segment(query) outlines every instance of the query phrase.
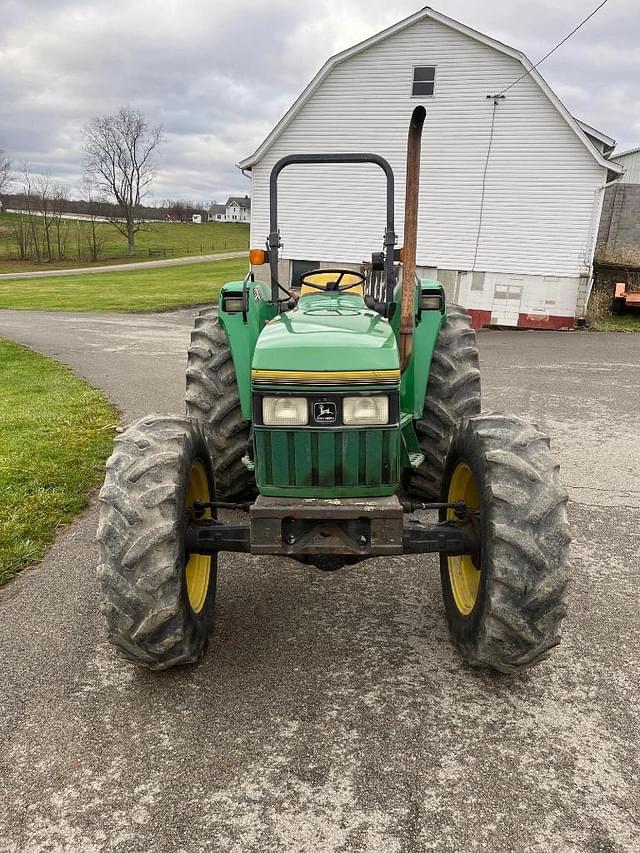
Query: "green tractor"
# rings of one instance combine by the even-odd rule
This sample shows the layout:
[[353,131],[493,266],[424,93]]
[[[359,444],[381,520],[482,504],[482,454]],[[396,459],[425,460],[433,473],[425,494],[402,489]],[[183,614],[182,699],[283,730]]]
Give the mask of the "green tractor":
[[[438,552],[445,613],[454,640],[468,663],[509,673],[541,662],[558,642],[566,605],[568,550],[567,496],[545,435],[521,418],[481,411],[478,351],[470,319],[461,307],[447,304],[439,282],[415,279],[419,167],[424,108],[418,107],[410,118],[403,250],[395,249],[393,172],[387,160],[374,154],[298,155],[284,157],[273,168],[270,183],[270,231],[265,252],[251,251],[252,264],[269,261],[269,283],[247,277],[222,286],[217,307],[200,312],[188,351],[186,416],[151,415],[132,424],[116,440],[101,493],[99,576],[109,639],[124,657],[139,665],[158,670],[197,661],[203,655],[213,623],[218,554],[225,551],[284,556],[328,570],[372,558]],[[298,288],[287,289],[279,282],[278,176],[287,165],[310,163],[376,163],[387,177],[384,251],[374,254],[364,273],[353,269],[321,269],[302,275]],[[218,520],[219,509],[238,510],[233,522]]]

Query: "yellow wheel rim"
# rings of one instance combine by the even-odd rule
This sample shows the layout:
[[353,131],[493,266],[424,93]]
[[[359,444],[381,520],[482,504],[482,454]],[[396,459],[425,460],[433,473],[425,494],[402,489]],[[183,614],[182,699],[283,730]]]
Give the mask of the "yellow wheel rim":
[[[455,604],[458,610],[462,615],[467,616],[471,613],[477,601],[480,583],[481,572],[474,564],[471,555],[448,556],[448,569],[451,588]],[[449,485],[448,502],[463,501],[469,509],[480,509],[480,503],[475,479],[470,468],[466,463],[460,462],[455,468]],[[451,508],[446,515],[448,519],[456,519],[455,512]]]
[[[204,606],[209,586],[212,556],[194,554],[189,556],[185,569],[185,578],[188,598],[190,606],[195,613],[199,613]],[[185,502],[185,509],[191,508],[196,500],[207,502],[211,500],[206,470],[200,461],[195,461],[191,467],[189,474]],[[203,517],[207,518],[211,517],[210,509],[207,509]]]

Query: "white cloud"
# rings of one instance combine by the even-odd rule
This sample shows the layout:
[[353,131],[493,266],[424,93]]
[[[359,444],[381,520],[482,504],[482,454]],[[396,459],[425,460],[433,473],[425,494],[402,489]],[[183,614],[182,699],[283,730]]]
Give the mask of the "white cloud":
[[[154,190],[155,197],[177,196],[209,199],[247,190],[247,182],[233,165],[257,145],[329,56],[415,11],[418,3],[398,0],[391,6],[382,0],[317,0],[313,4],[292,0],[149,0],[100,2],[90,0],[4,0],[0,36],[0,143],[17,162],[28,160],[34,171],[47,171],[70,185],[80,180],[82,156],[82,127],[91,116],[130,103],[143,110],[152,123],[163,123],[167,140]],[[636,45],[640,29],[636,0],[612,0],[540,69],[573,114],[618,138],[621,147],[640,144],[640,99],[635,81],[640,78],[640,54]],[[449,0],[441,11],[524,51],[535,62],[593,8],[594,0],[568,0],[561,6],[554,0],[488,0],[480,5],[472,0]]]

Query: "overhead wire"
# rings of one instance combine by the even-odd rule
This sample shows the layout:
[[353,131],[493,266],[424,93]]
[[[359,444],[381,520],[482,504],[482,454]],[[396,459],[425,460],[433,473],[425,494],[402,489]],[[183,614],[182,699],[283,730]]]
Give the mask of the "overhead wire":
[[534,65],[516,80],[499,93],[501,95],[508,91],[537,68],[560,47],[565,43],[586,23],[609,1],[607,0],[602,0],[598,6],[587,16],[566,36],[558,43]]
[[483,173],[480,206],[480,211],[473,258],[472,273],[475,271],[479,248],[484,212],[484,206],[486,189],[487,175],[492,145],[493,141],[498,101],[497,96],[493,101],[493,108],[491,120],[490,131]]
[[550,50],[536,63],[512,83],[496,94],[486,96],[493,100],[493,106],[487,150],[483,172],[480,205],[480,210],[471,273],[475,271],[478,256],[482,226],[484,215],[484,208],[488,170],[495,129],[495,124],[498,102],[505,97],[505,93],[515,86],[536,69],[550,56],[564,44],[608,2],[608,0],[602,0],[578,25]]

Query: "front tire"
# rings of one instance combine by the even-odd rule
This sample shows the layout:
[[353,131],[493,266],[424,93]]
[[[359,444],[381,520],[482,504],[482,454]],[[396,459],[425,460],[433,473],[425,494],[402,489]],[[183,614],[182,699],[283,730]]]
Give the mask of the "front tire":
[[425,501],[435,501],[439,499],[446,458],[456,424],[459,419],[479,414],[481,410],[481,393],[479,359],[475,333],[469,316],[461,306],[451,304],[446,306],[446,320],[439,333],[433,353],[422,415],[415,423],[415,429],[424,461],[418,469],[410,472],[406,486],[409,493]]
[[160,670],[197,661],[204,653],[213,621],[218,558],[185,554],[186,512],[195,500],[213,501],[214,477],[204,430],[188,418],[165,415],[151,415],[136,422],[115,439],[113,454],[108,461],[105,481],[99,497],[101,506],[98,534],[100,561],[98,572],[101,588],[101,609],[106,618],[109,640],[125,658],[140,666]]
[[187,358],[186,383],[186,414],[207,426],[213,450],[217,499],[232,501],[254,496],[256,491],[254,475],[245,466],[241,459],[247,454],[250,435],[250,422],[243,419],[235,370],[231,351],[225,330],[219,325],[217,308],[210,308],[202,311],[197,315]]
[[441,499],[448,502],[462,500],[479,511],[480,554],[474,561],[471,556],[451,557],[441,555],[441,578],[446,615],[453,638],[467,661],[474,666],[486,666],[508,674],[541,662],[560,641],[560,626],[565,615],[570,535],[566,507],[568,497],[559,477],[559,469],[550,452],[548,438],[522,419],[498,414],[484,414],[463,421],[456,427],[447,459]]

